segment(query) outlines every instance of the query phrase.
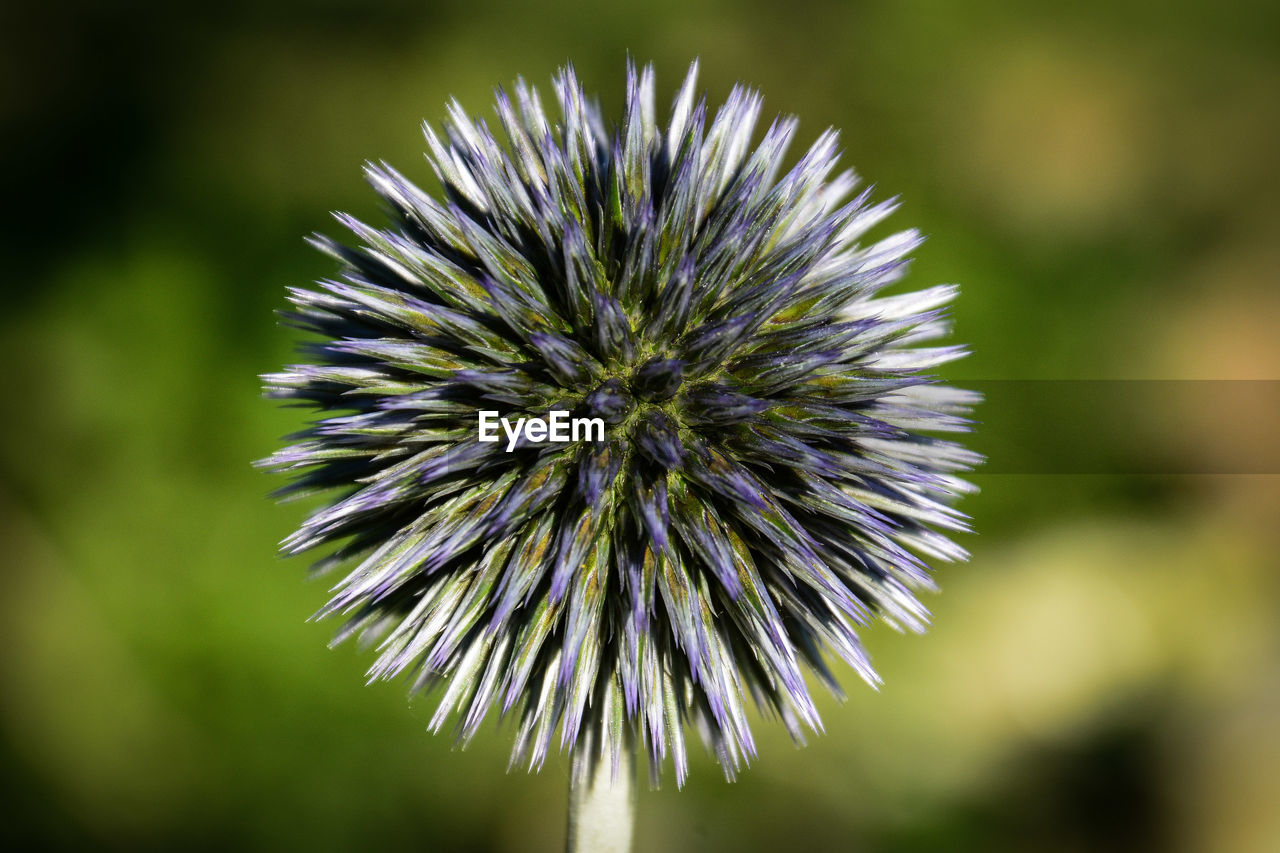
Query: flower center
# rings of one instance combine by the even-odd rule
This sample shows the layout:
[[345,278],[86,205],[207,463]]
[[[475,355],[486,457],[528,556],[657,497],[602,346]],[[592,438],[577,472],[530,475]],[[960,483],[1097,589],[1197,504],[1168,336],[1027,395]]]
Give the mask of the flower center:
[[602,418],[608,424],[615,425],[624,421],[634,408],[635,401],[633,396],[620,379],[614,378],[606,381],[585,397],[584,403],[589,416]]
[[670,399],[678,392],[683,380],[683,369],[686,362],[676,359],[653,358],[641,365],[632,375],[631,386],[637,396],[651,402],[662,402]]

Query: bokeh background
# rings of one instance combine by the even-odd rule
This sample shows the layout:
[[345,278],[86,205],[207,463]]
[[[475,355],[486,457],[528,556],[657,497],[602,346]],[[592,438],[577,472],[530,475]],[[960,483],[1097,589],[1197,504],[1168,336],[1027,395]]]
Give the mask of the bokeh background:
[[823,700],[826,733],[797,750],[778,726],[760,723],[761,758],[732,786],[700,755],[684,792],[668,784],[639,798],[638,850],[1280,851],[1280,478],[1276,478],[1274,385],[1234,383],[1229,406],[1205,390],[1225,383],[1162,383],[1159,405],[1110,409],[1130,393],[1056,397],[1057,380],[1137,380],[1280,380],[1280,4],[1082,1],[1037,12],[1014,0],[963,3],[583,3],[243,2],[157,5],[14,1],[0,9],[0,182],[3,186],[0,467],[0,840],[46,849],[557,850],[562,846],[568,763],[554,762],[538,776],[504,772],[508,732],[492,732],[464,753],[425,731],[430,702],[407,703],[402,685],[363,686],[367,654],[325,648],[333,625],[306,623],[326,592],[273,550],[305,510],[266,501],[272,483],[249,467],[304,418],[260,399],[257,376],[288,361],[298,337],[274,323],[285,289],[330,272],[301,236],[335,228],[328,210],[380,216],[359,165],[379,157],[426,181],[418,121],[441,119],[448,96],[487,112],[492,88],[521,74],[542,86],[569,59],[611,112],[621,104],[625,55],[656,62],[664,102],[695,55],[713,101],[740,78],[763,89],[769,110],[799,113],[807,141],[831,124],[842,128],[847,161],[905,204],[890,224],[927,231],[910,283],[962,282],[956,334],[975,351],[948,376],[993,386],[989,428],[973,441],[994,460],[966,507],[975,519],[971,564],[942,568],[932,631],[920,638],[877,627],[865,636],[886,685],[877,694],[848,675],[848,701]]

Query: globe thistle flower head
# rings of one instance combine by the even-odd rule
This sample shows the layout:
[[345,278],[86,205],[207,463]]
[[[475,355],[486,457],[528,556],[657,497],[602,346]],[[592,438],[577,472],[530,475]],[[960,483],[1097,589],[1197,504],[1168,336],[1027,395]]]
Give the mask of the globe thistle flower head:
[[[320,615],[344,614],[340,639],[357,633],[378,646],[371,679],[410,675],[413,689],[438,693],[433,730],[453,719],[464,743],[492,716],[512,721],[514,762],[538,769],[557,746],[591,762],[642,749],[655,780],[669,758],[681,783],[687,772],[685,727],[695,730],[730,776],[756,752],[747,718],[748,699],[800,738],[820,725],[806,674],[840,691],[827,659],[841,658],[872,684],[877,681],[856,633],[874,614],[900,628],[922,630],[928,615],[912,590],[932,586],[925,560],[966,557],[944,534],[966,528],[950,499],[970,488],[956,476],[978,457],[935,433],[963,431],[974,394],[938,385],[926,371],[963,354],[958,346],[920,346],[946,334],[950,285],[885,298],[921,238],[912,230],[863,245],[862,237],[896,207],[893,201],[875,203],[838,164],[837,134],[828,130],[784,171],[796,120],[776,118],[753,147],[762,98],[741,86],[712,114],[697,93],[695,63],[661,126],[655,115],[653,69],[629,69],[624,117],[610,129],[569,68],[555,78],[556,118],[527,84],[497,94],[496,130],[452,104],[443,135],[427,125],[428,159],[442,187],[437,198],[383,163],[366,169],[394,222],[380,229],[339,214],[359,245],[313,239],[341,265],[340,277],[291,292],[291,321],[319,337],[305,348],[310,360],[265,377],[268,395],[317,408],[321,418],[261,465],[295,476],[285,495],[337,494],[283,543],[288,554],[331,545],[316,570],[354,563]],[[481,441],[483,410],[516,422],[564,412],[604,427],[564,442],[540,441],[532,429]]]

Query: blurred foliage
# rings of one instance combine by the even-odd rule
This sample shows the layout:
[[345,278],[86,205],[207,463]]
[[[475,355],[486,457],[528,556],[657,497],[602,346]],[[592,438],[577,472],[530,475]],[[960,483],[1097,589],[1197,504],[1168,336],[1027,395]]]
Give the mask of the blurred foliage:
[[[248,467],[302,420],[259,399],[256,375],[283,364],[297,340],[274,324],[285,288],[330,271],[299,237],[330,226],[328,209],[378,216],[358,165],[379,157],[426,181],[417,121],[439,119],[450,94],[475,111],[518,73],[543,86],[557,65],[571,59],[608,110],[619,106],[625,55],[656,62],[664,99],[695,55],[713,100],[740,78],[763,89],[770,109],[799,114],[810,139],[828,124],[843,128],[848,161],[905,205],[891,223],[930,233],[910,281],[961,281],[956,336],[975,350],[951,375],[963,379],[1279,379],[1280,263],[1280,8],[1274,4],[1087,2],[1040,12],[1007,0],[960,4],[703,2],[499,4],[279,0],[206,6],[13,2],[0,10],[0,94],[6,307],[0,326],[7,413],[0,425],[0,537],[6,552],[0,612],[0,839],[45,848],[133,848],[558,850],[568,767],[506,775],[506,733],[480,739],[465,755],[424,732],[429,703],[407,704],[401,689],[362,686],[365,654],[325,648],[332,627],[305,622],[326,594],[272,552],[306,508],[267,503],[268,482]],[[760,722],[761,760],[738,784],[725,785],[710,759],[695,763],[691,785],[640,796],[640,850],[1280,850],[1280,645],[1276,477],[978,474],[972,564],[942,568],[933,631],[919,639],[875,627],[866,637],[886,684],[878,694],[850,678],[847,703],[824,702],[825,735],[794,751],[780,726]],[[1154,412],[1140,432],[1169,452],[1212,455],[1235,445],[1249,413],[1207,411],[1192,399],[1175,435]],[[1066,425],[1103,451],[1131,425],[1085,411]],[[1039,430],[1035,410],[1014,409],[1010,429]]]

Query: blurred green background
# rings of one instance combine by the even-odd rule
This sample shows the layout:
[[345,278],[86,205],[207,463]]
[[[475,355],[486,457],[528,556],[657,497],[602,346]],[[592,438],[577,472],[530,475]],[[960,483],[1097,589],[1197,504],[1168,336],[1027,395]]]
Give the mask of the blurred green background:
[[[12,2],[0,12],[4,312],[0,317],[5,413],[0,423],[0,781],[0,838],[49,849],[559,850],[568,764],[561,758],[538,776],[505,773],[508,732],[490,733],[464,753],[425,731],[430,702],[407,703],[401,685],[363,686],[368,654],[325,647],[333,626],[304,622],[327,595],[273,549],[305,510],[266,501],[272,482],[249,467],[304,418],[260,399],[257,376],[290,360],[297,337],[274,323],[285,289],[331,271],[301,240],[338,209],[376,220],[379,206],[359,175],[362,160],[379,157],[426,181],[418,121],[441,119],[447,96],[487,112],[493,86],[522,75],[544,88],[557,65],[571,59],[611,113],[620,105],[625,55],[656,62],[664,102],[695,55],[714,102],[739,78],[763,89],[768,110],[800,114],[804,141],[838,125],[850,165],[905,203],[889,224],[928,232],[910,283],[962,282],[956,333],[975,353],[949,373],[958,380],[1280,379],[1280,166],[1280,5],[1082,2],[1040,13],[1019,2],[811,4],[702,2],[501,5],[497,3],[207,3],[197,12],[127,3]],[[877,694],[848,675],[849,701],[822,700],[826,733],[797,750],[778,726],[759,722],[760,760],[731,786],[700,753],[689,784],[639,796],[639,851],[794,849],[885,851],[1280,850],[1280,627],[1277,623],[1280,477],[1040,471],[1014,472],[977,474],[971,564],[941,568],[932,631],[920,638],[877,627],[865,636],[886,685]],[[1217,411],[1191,397],[1177,421],[1089,412],[1050,425],[1008,403],[1026,437],[1052,427],[1102,451],[1134,430],[1161,453],[1238,471],[1275,441],[1263,413]],[[994,458],[1012,432],[977,439]]]

